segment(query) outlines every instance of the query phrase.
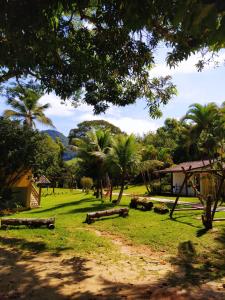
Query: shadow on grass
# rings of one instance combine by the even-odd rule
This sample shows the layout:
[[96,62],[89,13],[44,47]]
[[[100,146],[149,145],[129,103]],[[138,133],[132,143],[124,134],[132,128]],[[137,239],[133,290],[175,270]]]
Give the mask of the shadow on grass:
[[[91,212],[100,211],[104,210],[117,208],[120,207],[127,207],[127,205],[123,204],[118,205],[120,206],[116,206],[112,203],[108,202],[102,203],[102,202],[100,203],[94,203],[86,207],[82,207],[73,209],[69,211],[65,212],[65,214],[70,214],[83,213],[87,213]],[[97,199],[96,201],[102,201],[98,199]],[[93,200],[88,201],[91,202],[93,202]],[[87,200],[86,202],[88,202]],[[64,214],[63,212],[62,214]]]
[[49,208],[45,209],[38,210],[33,211],[32,214],[39,214],[39,213],[55,211],[55,210],[64,208],[72,206],[80,205],[84,203],[95,202],[100,202],[101,200],[94,198],[82,198],[84,199],[69,202],[58,204]]
[[206,234],[209,230],[208,230],[204,228],[200,228],[202,229],[197,230],[196,235],[198,237],[200,237]]
[[45,243],[43,242],[33,242],[28,241],[25,239],[18,238],[14,238],[0,237],[0,244],[12,247],[19,246],[19,248],[26,250],[31,250],[34,252],[41,252],[46,250],[47,248]]
[[[191,217],[189,216],[191,215],[180,215],[178,216],[174,216],[171,218],[167,218],[166,220],[168,221],[169,220],[183,224],[187,225],[192,227],[201,229],[202,225],[201,221],[199,219],[199,225],[196,225],[189,221],[182,220],[182,219],[187,218]],[[192,215],[193,219],[196,215]]]

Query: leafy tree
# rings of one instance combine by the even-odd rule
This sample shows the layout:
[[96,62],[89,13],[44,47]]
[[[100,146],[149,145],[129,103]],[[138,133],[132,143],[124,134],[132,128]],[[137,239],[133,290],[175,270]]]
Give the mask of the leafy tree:
[[116,169],[118,175],[120,179],[120,186],[121,184],[120,190],[117,201],[117,204],[119,204],[122,198],[126,178],[133,173],[138,166],[140,157],[139,158],[138,148],[138,144],[136,141],[135,136],[131,135],[130,136],[118,135],[113,140],[112,145],[112,149],[111,147],[107,160],[108,158],[108,165],[111,165],[114,170]]
[[20,84],[7,89],[7,104],[14,108],[9,110],[9,109],[4,111],[4,117],[12,119],[24,120],[23,121],[24,124],[31,127],[35,127],[35,121],[54,127],[51,120],[45,116],[44,111],[51,106],[48,104],[41,105],[38,102],[40,98],[43,94],[40,89],[40,87],[30,83],[28,84],[20,85]]
[[106,172],[105,167],[106,158],[110,148],[111,144],[111,139],[110,132],[99,129],[96,131],[94,130],[87,132],[86,136],[80,139],[74,140],[75,145],[75,149],[77,152],[78,157],[82,159],[81,164],[86,170],[87,174],[88,175],[96,179],[97,183],[97,190],[96,197],[99,197],[99,193],[102,199],[103,194],[102,187],[103,189],[102,181],[104,176]]
[[61,150],[59,145],[51,139],[51,137],[46,134],[44,134],[38,146],[38,151],[35,162],[36,166],[35,171],[35,175],[38,176],[44,175],[48,177],[51,182],[55,177],[59,177],[62,171],[61,158],[60,156]]
[[104,120],[93,120],[91,121],[84,121],[78,124],[77,123],[77,128],[73,129],[70,130],[69,137],[70,142],[71,142],[73,138],[80,138],[84,137],[87,133],[88,132],[92,130],[96,130],[100,129],[104,131],[106,130],[113,134],[120,134],[122,133],[119,127],[117,127],[114,125]]
[[0,137],[1,135],[0,144],[0,190],[1,192],[5,189],[13,185],[19,178],[25,174],[30,170],[35,170],[36,166],[36,159],[39,153],[40,149],[39,145],[42,140],[42,136],[36,131],[31,130],[29,127],[23,127],[16,121],[12,121],[0,118]]
[[[159,116],[159,105],[167,103],[175,91],[169,77],[159,78],[148,78],[154,63],[154,50],[163,41],[168,47],[167,63],[173,66],[199,50],[210,51],[214,53],[224,47],[225,5],[223,0],[211,1],[197,0],[193,1],[175,0],[170,3],[164,0],[148,1],[129,1],[123,0],[107,1],[80,1],[76,0],[66,1],[62,0],[52,1],[12,1],[2,0],[0,15],[0,29],[2,37],[0,41],[0,82],[6,82],[11,79],[31,76],[39,80],[47,92],[54,91],[63,99],[73,97],[76,105],[78,101],[77,91],[81,90],[85,92],[82,98],[85,102],[94,106],[95,112],[104,111],[110,103],[123,106],[130,103],[134,103],[137,98],[142,97],[147,99],[150,112],[153,116]],[[201,60],[198,65],[200,70],[203,66],[205,61]]]
[[190,106],[190,108],[187,113],[183,119],[191,121],[191,125],[189,135],[192,142],[196,144],[202,155],[210,159],[217,155],[219,145],[222,146],[224,139],[224,134],[225,122],[223,108],[219,108],[215,103],[210,103],[205,105],[197,104],[197,103]]

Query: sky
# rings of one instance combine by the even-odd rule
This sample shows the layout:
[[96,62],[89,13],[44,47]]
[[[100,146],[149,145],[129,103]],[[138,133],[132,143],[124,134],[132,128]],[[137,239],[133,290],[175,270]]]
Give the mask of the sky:
[[[78,123],[86,120],[103,119],[121,128],[121,130],[130,133],[141,135],[150,131],[155,131],[158,127],[162,126],[167,117],[180,119],[186,112],[190,104],[197,103],[205,104],[213,101],[219,104],[225,101],[225,67],[224,63],[225,59],[225,52],[221,52],[218,61],[221,62],[220,66],[215,68],[214,64],[207,66],[202,72],[198,72],[195,65],[198,61],[199,55],[192,55],[188,60],[181,63],[174,69],[167,67],[164,61],[166,52],[164,46],[156,51],[156,64],[154,69],[150,73],[151,76],[159,76],[172,75],[172,81],[176,86],[178,91],[178,95],[173,97],[167,105],[162,108],[163,115],[159,120],[151,119],[148,113],[145,100],[141,99],[134,104],[124,107],[111,106],[105,114],[97,115],[93,115],[92,111],[92,107],[84,104],[76,108],[73,107],[69,101],[62,105],[61,99],[52,93],[44,95],[40,100],[41,104],[50,103],[51,107],[46,111],[46,115],[51,118],[55,126],[55,129],[61,132],[67,136],[71,128],[75,128]],[[1,100],[0,105],[0,114],[8,107]],[[37,127],[42,130],[50,128],[41,125]]]

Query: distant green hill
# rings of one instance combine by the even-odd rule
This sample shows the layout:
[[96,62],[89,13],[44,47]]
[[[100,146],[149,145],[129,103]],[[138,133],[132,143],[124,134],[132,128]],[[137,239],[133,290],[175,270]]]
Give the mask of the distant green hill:
[[75,153],[69,149],[69,140],[65,135],[58,131],[54,130],[45,130],[41,132],[47,134],[55,141],[57,137],[61,140],[62,144],[65,146],[66,150],[63,155],[63,160],[67,161],[70,160],[76,156],[76,153]]

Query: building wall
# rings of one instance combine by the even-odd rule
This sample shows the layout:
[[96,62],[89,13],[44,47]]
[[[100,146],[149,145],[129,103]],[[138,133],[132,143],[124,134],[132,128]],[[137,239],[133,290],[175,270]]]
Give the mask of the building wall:
[[[180,188],[183,183],[185,176],[182,172],[177,172],[179,173],[173,173],[173,193],[176,194],[178,193]],[[194,196],[195,194],[195,193],[191,187],[189,185],[186,190],[186,184],[185,184],[182,190],[181,194],[183,195]]]
[[22,205],[26,207],[30,207],[31,195],[32,181],[31,183],[32,176],[32,172],[30,171],[28,171],[25,175],[21,176],[17,182],[12,186],[13,196],[16,201]]

